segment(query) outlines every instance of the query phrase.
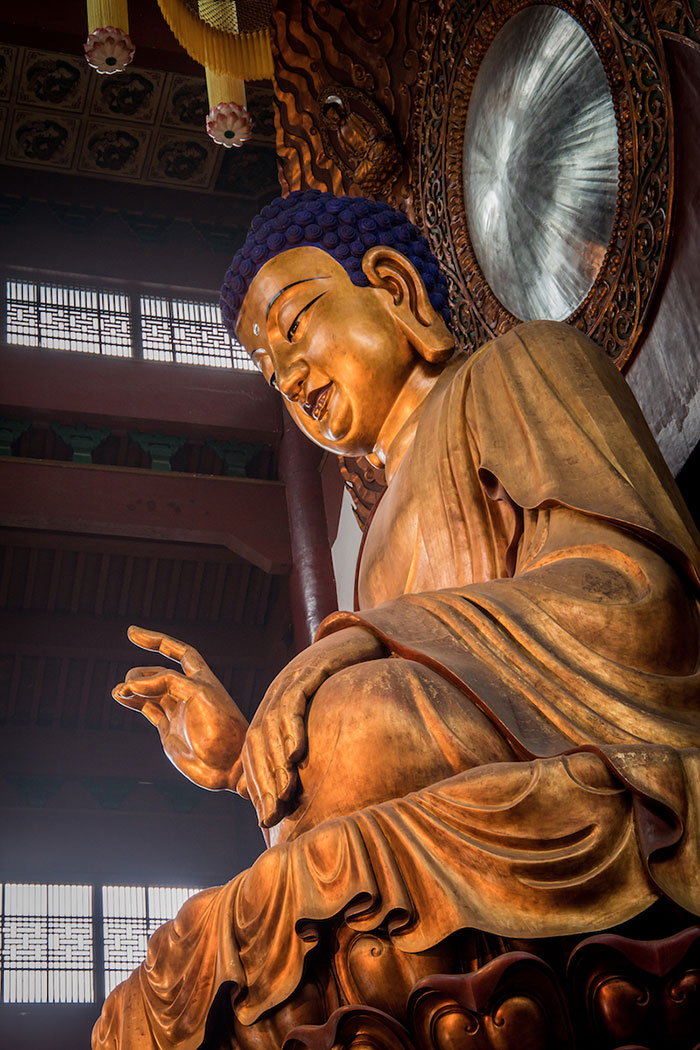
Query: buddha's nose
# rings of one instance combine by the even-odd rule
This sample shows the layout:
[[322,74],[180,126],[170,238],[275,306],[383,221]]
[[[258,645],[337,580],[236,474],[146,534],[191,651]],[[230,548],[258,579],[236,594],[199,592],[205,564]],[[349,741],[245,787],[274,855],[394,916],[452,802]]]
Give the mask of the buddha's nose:
[[303,393],[303,384],[308,375],[308,368],[303,361],[297,361],[292,363],[281,371],[277,371],[277,386],[283,396],[292,401],[297,401]]

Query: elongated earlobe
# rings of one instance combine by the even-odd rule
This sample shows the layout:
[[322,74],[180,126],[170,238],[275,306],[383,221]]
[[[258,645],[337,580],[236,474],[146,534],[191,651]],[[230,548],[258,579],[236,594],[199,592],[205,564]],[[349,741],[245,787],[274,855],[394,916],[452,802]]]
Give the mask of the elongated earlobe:
[[369,249],[363,257],[362,268],[372,286],[388,291],[392,296],[395,318],[404,333],[424,359],[430,363],[440,363],[449,359],[455,348],[454,337],[431,303],[421,276],[413,264],[400,252],[387,246],[378,245]]

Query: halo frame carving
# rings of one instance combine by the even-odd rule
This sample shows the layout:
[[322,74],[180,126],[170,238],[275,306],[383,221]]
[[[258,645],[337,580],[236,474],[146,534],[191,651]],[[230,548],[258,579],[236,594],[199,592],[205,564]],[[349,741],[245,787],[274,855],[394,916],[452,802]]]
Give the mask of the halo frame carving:
[[355,113],[369,121],[379,133],[386,148],[373,172],[369,187],[356,183],[363,192],[381,199],[388,197],[393,185],[399,177],[404,166],[404,160],[386,115],[374,100],[358,88],[332,83],[326,85],[317,96],[318,125],[325,155],[332,159],[350,185],[356,182],[356,172],[349,166],[330,133],[323,115],[326,106],[335,101],[339,102],[349,114]]
[[[641,334],[661,275],[670,231],[673,184],[673,126],[669,78],[659,32],[644,0],[543,0],[571,15],[588,35],[602,63],[612,96],[618,135],[618,195],[613,227],[605,256],[588,295],[566,319],[599,343],[621,369],[629,360]],[[418,99],[418,130],[412,165],[416,217],[447,276],[456,335],[474,348],[521,322],[495,296],[478,264],[470,238],[463,189],[463,152],[468,106],[481,61],[501,28],[516,14],[539,0],[470,0],[462,6],[443,0],[429,19]]]

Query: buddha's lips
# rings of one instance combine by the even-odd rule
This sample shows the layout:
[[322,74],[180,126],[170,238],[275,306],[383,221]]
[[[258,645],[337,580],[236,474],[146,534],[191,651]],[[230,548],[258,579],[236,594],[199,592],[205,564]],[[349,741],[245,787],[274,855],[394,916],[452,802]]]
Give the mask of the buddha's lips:
[[332,382],[330,382],[323,387],[311,391],[303,405],[303,411],[314,419],[319,420],[324,412],[332,386]]

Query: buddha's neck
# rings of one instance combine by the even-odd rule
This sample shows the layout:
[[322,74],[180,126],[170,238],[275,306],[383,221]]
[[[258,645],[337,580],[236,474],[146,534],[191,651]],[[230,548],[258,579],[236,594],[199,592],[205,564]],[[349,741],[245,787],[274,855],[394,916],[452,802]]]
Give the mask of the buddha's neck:
[[444,364],[430,365],[422,360],[412,372],[382,426],[372,459],[376,459],[384,466],[387,483],[391,479],[412,442],[420,416],[420,409],[424,401],[435,385],[444,369]]

